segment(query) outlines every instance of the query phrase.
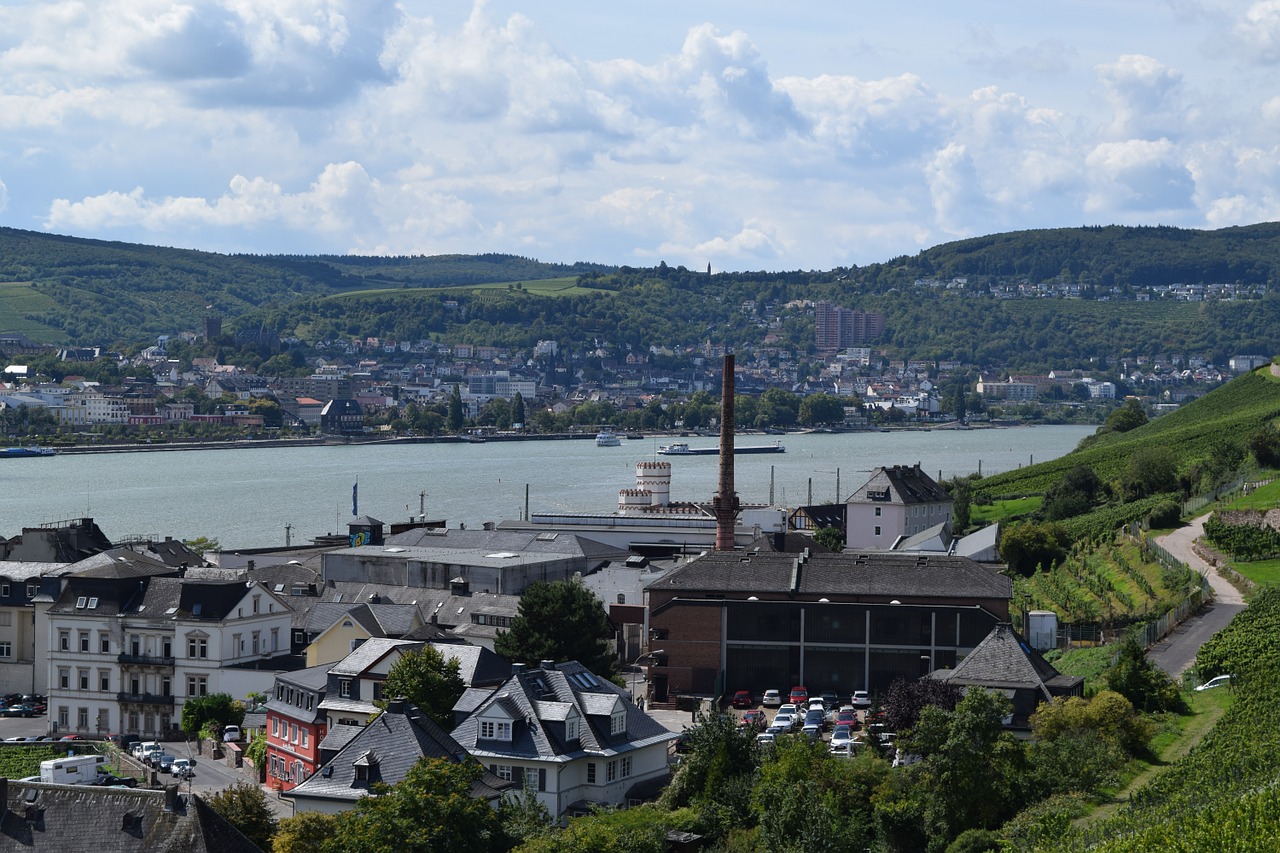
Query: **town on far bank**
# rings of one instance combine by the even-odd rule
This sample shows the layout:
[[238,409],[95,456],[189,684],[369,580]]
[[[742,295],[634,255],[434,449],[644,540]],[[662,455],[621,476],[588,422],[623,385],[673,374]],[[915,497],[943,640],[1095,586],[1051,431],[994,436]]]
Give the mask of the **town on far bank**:
[[[590,347],[543,340],[528,348],[368,337],[307,342],[296,339],[262,341],[223,333],[221,319],[210,315],[201,330],[160,336],[154,344],[122,354],[99,346],[53,347],[14,333],[1,334],[0,441],[16,447],[89,447],[107,442],[149,444],[236,438],[262,440],[320,435],[370,439],[409,436],[594,434],[601,426],[632,433],[717,431],[719,362],[726,349],[709,341],[694,347],[654,341],[645,352],[597,338]],[[781,305],[744,303],[741,311],[761,328],[760,344],[737,352],[738,430],[857,429],[946,424],[1101,423],[1121,400],[1136,397],[1152,415],[1169,410],[1270,359],[1241,353],[1216,366],[1207,354],[1160,352],[1095,360],[1091,370],[1073,367],[1029,375],[992,364],[914,357],[887,343],[884,316],[818,300]],[[789,348],[771,331],[786,315],[814,324],[812,345]]]

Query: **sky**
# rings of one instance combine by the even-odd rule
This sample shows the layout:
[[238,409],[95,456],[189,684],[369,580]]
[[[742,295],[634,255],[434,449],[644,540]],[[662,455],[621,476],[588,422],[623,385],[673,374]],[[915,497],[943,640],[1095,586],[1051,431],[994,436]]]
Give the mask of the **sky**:
[[498,252],[552,261],[745,270],[819,270],[884,261],[953,240],[1003,231],[1117,223],[1216,228],[1280,219],[1280,0],[1060,0],[1056,3],[824,0],[790,3],[737,0],[390,2],[379,0],[220,0],[184,3],[131,0],[0,0],[0,225],[74,236],[239,253],[423,255]]

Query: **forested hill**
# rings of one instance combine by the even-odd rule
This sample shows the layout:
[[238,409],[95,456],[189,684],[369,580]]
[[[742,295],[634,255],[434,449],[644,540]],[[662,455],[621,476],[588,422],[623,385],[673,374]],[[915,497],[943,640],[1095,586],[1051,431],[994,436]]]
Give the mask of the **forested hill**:
[[1164,227],[1105,226],[1010,232],[948,243],[886,263],[886,268],[907,270],[922,276],[955,277],[1025,278],[1036,283],[1061,276],[1102,287],[1115,286],[1137,288],[1184,283],[1231,283],[1280,285],[1280,222],[1209,231]]
[[[573,348],[604,340],[623,351],[699,346],[709,341],[737,348],[770,346],[805,354],[814,347],[813,312],[801,303],[821,299],[886,315],[886,332],[879,344],[894,358],[942,359],[1021,370],[1097,366],[1103,360],[1162,352],[1208,355],[1217,362],[1240,352],[1280,352],[1280,223],[1205,232],[1171,228],[1104,227],[1019,232],[960,241],[867,267],[805,272],[709,272],[665,265],[648,268],[581,263],[564,265],[499,254],[398,257],[229,255],[67,237],[0,228],[0,332],[19,332],[39,341],[128,347],[153,343],[159,335],[198,330],[205,315],[221,316],[226,332],[251,342],[297,337],[308,341],[368,336],[406,340],[426,339],[524,347],[545,338]],[[1158,284],[1237,283],[1267,288],[1262,298],[1198,302],[1101,300]],[[1065,282],[1083,285],[1086,299],[995,299],[990,284]],[[957,278],[968,280],[960,291],[937,286]]]

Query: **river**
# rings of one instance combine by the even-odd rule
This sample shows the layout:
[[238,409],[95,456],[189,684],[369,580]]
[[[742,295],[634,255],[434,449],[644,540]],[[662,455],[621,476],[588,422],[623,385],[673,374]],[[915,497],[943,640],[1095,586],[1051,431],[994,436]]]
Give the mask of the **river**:
[[[319,535],[344,530],[352,514],[352,487],[358,483],[359,512],[387,522],[407,520],[424,504],[427,517],[447,519],[450,527],[524,517],[526,484],[531,512],[607,512],[616,509],[619,489],[634,487],[635,462],[659,458],[672,461],[672,500],[709,500],[716,490],[718,457],[658,457],[656,440],[625,440],[620,447],[601,448],[589,441],[528,441],[467,444],[366,445],[90,454],[7,460],[0,463],[0,536],[13,536],[26,526],[91,516],[113,541],[133,536],[217,539],[225,549],[284,546],[288,525],[295,546]],[[783,438],[785,454],[735,456],[735,486],[744,503],[768,503],[772,479],[774,504],[794,506],[848,497],[878,465],[919,464],[932,477],[977,472],[992,474],[1064,455],[1096,428],[1085,426],[1041,426],[1020,428],[789,435]],[[772,443],[773,437],[738,436],[738,445]],[[715,446],[715,438],[690,439],[691,447]]]

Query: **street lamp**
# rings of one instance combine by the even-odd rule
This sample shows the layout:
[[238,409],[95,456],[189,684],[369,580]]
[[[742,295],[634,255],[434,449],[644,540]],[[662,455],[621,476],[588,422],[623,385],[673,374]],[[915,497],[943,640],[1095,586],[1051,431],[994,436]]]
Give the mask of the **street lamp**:
[[[632,661],[629,667],[637,667],[640,661],[646,658],[653,659],[666,654],[665,649],[659,649],[646,652],[639,655]],[[636,680],[633,676],[630,680],[631,686],[631,693],[633,697],[637,695]],[[647,673],[642,673],[641,677],[641,681],[647,683]],[[647,698],[647,686],[645,692],[645,698]]]

